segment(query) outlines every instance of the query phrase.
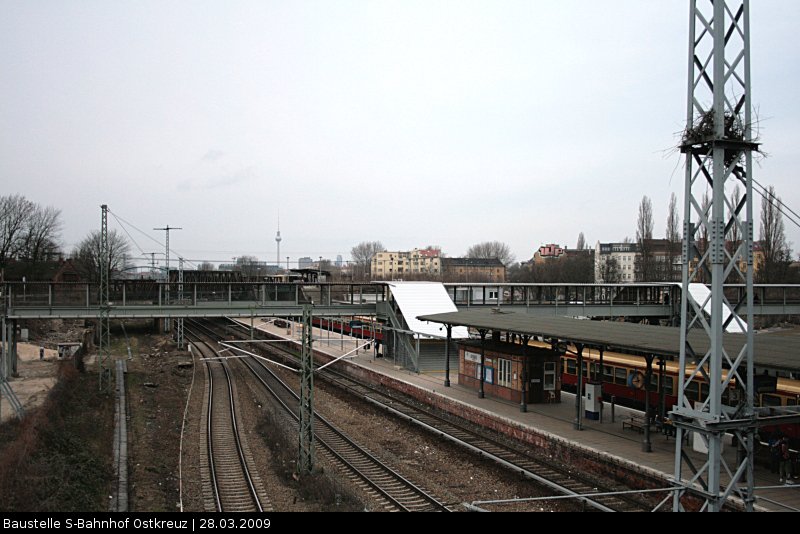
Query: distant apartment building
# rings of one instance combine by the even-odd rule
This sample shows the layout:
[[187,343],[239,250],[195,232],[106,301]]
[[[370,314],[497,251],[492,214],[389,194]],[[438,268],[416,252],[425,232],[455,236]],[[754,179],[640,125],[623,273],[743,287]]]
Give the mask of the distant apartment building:
[[314,263],[314,260],[310,257],[302,257],[298,259],[298,268],[301,269],[310,269]]
[[505,267],[499,259],[495,258],[441,258],[442,272],[442,280],[445,282],[460,282],[469,283],[492,282],[505,282]]
[[644,256],[641,246],[636,243],[597,243],[595,249],[595,283],[629,283],[647,281],[675,281],[680,279],[681,264],[680,245],[671,243],[665,239],[652,239],[646,241],[645,246],[648,257]]
[[442,274],[441,261],[441,250],[432,248],[420,249],[415,249],[411,251],[386,251],[376,253],[372,259],[370,269],[372,279],[401,279],[410,275],[414,277],[421,276],[438,278]]
[[598,241],[595,247],[595,283],[601,283],[636,282],[636,273],[637,257],[639,253],[638,247],[636,243],[601,243]]

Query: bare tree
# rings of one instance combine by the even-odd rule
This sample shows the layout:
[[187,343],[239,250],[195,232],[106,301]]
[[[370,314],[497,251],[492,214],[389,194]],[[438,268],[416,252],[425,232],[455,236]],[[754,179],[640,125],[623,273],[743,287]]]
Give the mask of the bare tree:
[[670,281],[677,279],[680,276],[674,272],[673,267],[675,259],[680,253],[681,239],[681,235],[679,219],[677,207],[677,200],[676,195],[672,193],[670,199],[666,224],[666,235],[668,250],[668,262],[665,280]]
[[50,260],[59,250],[58,237],[61,230],[60,210],[53,207],[42,207],[35,204],[25,223],[20,252],[20,257],[32,262],[40,262]]
[[[79,243],[73,254],[76,266],[90,282],[99,281],[101,265],[101,231],[93,231]],[[114,271],[120,271],[124,268],[125,257],[129,254],[130,246],[126,239],[116,231],[112,229],[108,234],[109,260],[109,268],[112,278]]]
[[587,248],[586,245],[586,240],[583,232],[580,232],[578,238],[576,246],[576,250],[584,250]]
[[515,261],[515,257],[510,248],[507,244],[497,241],[488,241],[473,245],[466,251],[466,258],[486,258],[484,259],[496,258],[507,267]]
[[351,248],[351,257],[354,264],[354,279],[363,279],[367,277],[370,272],[370,268],[372,259],[378,252],[382,252],[386,250],[381,241],[374,241],[370,242],[364,241]]
[[782,283],[786,279],[791,258],[791,251],[786,241],[783,219],[780,210],[782,203],[780,197],[776,196],[774,186],[769,186],[761,204],[759,240],[764,257],[763,264],[759,270],[757,277],[760,283]]
[[34,208],[34,204],[21,195],[10,195],[0,197],[0,266],[6,265],[9,260],[15,259],[21,249],[27,220]]
[[636,233],[636,238],[639,249],[639,258],[638,273],[641,281],[651,281],[655,278],[652,248],[653,219],[652,202],[646,195],[643,197],[639,206]]
[[619,264],[617,260],[614,256],[609,256],[598,264],[597,269],[600,281],[604,283],[617,283],[621,281],[621,274]]
[[255,256],[244,255],[236,258],[234,266],[234,269],[241,272],[244,279],[248,281],[256,281],[263,273],[262,272],[261,265]]

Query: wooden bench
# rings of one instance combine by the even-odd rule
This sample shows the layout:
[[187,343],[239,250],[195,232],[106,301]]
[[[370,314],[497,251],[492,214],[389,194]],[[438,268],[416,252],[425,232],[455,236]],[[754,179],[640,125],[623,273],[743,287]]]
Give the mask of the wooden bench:
[[635,415],[626,420],[623,420],[622,425],[623,431],[627,428],[638,431],[640,433],[644,433],[646,423],[644,417]]

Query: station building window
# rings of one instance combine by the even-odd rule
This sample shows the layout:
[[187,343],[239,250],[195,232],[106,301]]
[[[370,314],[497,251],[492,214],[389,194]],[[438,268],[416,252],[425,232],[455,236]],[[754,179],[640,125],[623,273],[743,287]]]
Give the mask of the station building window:
[[544,362],[544,373],[543,390],[548,391],[552,391],[556,389],[556,362]]
[[511,387],[511,375],[512,377],[511,366],[512,362],[510,360],[502,359],[498,359],[498,385],[505,387]]

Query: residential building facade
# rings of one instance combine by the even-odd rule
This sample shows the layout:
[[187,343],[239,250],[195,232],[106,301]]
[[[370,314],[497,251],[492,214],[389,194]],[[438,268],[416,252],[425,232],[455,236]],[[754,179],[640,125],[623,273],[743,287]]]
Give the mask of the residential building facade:
[[636,243],[602,243],[598,241],[595,247],[595,283],[610,283],[629,282],[631,283],[636,281],[636,273],[637,257],[639,253],[638,247]]
[[372,279],[401,279],[408,276],[438,277],[442,275],[441,250],[433,248],[415,249],[411,251],[389,251],[379,252],[374,255],[371,262],[370,272]]
[[491,282],[505,282],[506,270],[502,262],[496,258],[441,258],[442,272],[442,280],[445,282],[461,282],[468,283]]

